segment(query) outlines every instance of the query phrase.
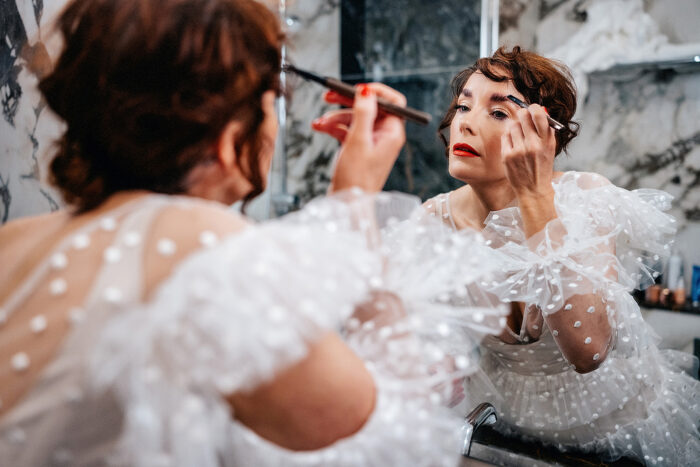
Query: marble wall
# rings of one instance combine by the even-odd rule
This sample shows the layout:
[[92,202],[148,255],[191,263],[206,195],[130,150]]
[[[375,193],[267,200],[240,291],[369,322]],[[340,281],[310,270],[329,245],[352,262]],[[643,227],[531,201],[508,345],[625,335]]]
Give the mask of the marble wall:
[[48,56],[55,52],[60,44],[48,32],[46,27],[64,2],[58,1],[45,4],[39,0],[1,0],[0,8],[0,94],[2,117],[0,121],[0,219],[2,223],[14,218],[56,210],[61,204],[60,198],[43,180],[46,166],[51,154],[51,143],[61,132],[61,123],[46,107],[45,103],[36,89],[37,77],[46,71],[50,65]]

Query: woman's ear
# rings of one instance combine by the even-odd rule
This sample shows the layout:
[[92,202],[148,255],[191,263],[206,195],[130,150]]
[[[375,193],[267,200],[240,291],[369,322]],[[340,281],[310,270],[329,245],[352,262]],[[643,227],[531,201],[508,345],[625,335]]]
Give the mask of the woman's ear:
[[235,141],[240,129],[240,122],[232,121],[225,126],[218,139],[216,145],[216,152],[218,161],[226,171],[230,171],[233,168],[238,166],[237,156],[235,148]]

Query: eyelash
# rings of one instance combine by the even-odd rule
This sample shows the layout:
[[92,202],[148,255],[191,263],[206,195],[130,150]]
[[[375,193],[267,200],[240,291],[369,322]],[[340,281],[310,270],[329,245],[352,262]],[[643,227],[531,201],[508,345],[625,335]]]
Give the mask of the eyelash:
[[[498,120],[504,120],[508,118],[508,115],[504,112],[500,110],[496,110],[490,113],[490,115],[494,118]],[[458,112],[466,112],[470,110],[468,106],[459,104],[454,106],[455,111]]]

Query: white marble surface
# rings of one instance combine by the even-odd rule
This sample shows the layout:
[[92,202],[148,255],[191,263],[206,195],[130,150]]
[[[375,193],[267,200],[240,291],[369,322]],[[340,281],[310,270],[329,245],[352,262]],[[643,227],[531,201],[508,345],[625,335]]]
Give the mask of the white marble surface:
[[676,312],[658,309],[652,309],[642,308],[642,314],[645,321],[651,326],[661,339],[659,348],[677,350],[693,354],[694,349],[694,338],[700,338],[700,315]]
[[[331,137],[311,131],[310,122],[330,109],[337,107],[326,104],[321,98],[326,89],[317,84],[303,81],[295,77],[290,77],[290,101],[288,105],[287,122],[284,145],[286,150],[288,175],[287,182],[288,191],[298,196],[304,202],[325,191],[330,181],[331,162],[338,145]],[[336,0],[300,0],[293,2],[289,2],[288,17],[293,19],[289,28],[290,45],[287,50],[289,61],[298,66],[322,75],[338,77],[340,70],[339,52],[340,48],[340,2]]]
[[13,62],[4,62],[3,66],[11,64],[15,73],[3,74],[4,81],[0,85],[0,97],[4,106],[0,123],[0,222],[15,218],[57,209],[61,203],[60,196],[45,183],[46,166],[51,157],[52,141],[62,133],[62,124],[47,108],[36,87],[38,77],[31,69],[27,52],[46,52],[53,57],[61,46],[58,36],[50,34],[48,26],[66,1],[58,0],[44,3],[28,0],[13,0],[2,4],[4,25],[13,24],[13,28],[8,27],[3,38],[3,53],[7,52]]

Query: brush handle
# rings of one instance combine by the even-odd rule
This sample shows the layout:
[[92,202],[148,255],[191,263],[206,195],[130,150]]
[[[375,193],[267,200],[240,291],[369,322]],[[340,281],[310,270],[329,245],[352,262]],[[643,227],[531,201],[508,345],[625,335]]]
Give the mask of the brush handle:
[[[550,127],[554,128],[556,130],[561,130],[565,128],[564,125],[559,122],[548,115],[547,114],[547,119]],[[508,95],[507,98],[516,104],[523,108],[528,108],[528,104],[527,104],[513,95]]]
[[[377,101],[379,108],[386,112],[422,125],[427,125],[433,117],[429,114],[409,107],[404,107],[393,104],[385,99],[378,97]],[[327,87],[341,95],[348,98],[353,99],[356,91],[355,87],[337,79],[333,78],[325,78]]]

